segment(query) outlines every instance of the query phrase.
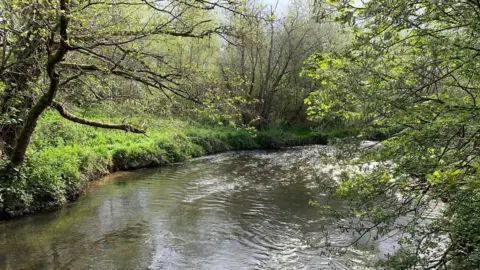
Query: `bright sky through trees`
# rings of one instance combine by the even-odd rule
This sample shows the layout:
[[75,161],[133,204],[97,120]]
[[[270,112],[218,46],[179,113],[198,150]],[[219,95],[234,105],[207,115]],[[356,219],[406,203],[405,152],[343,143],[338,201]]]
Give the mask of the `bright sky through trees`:
[[[290,2],[290,0],[263,0],[262,2],[266,5],[271,5],[275,7],[276,4],[277,6],[277,11],[282,12],[286,10]],[[277,4],[278,2],[278,6]]]

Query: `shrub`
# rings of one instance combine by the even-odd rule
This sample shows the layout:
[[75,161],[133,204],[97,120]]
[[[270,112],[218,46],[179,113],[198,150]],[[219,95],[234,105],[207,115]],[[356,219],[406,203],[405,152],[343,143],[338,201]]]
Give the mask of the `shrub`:
[[112,162],[114,170],[127,170],[155,166],[167,163],[167,154],[165,150],[159,148],[155,145],[151,143],[145,144],[137,144],[129,146],[121,147],[114,150],[112,157]]
[[23,213],[23,211],[29,207],[33,201],[33,197],[28,191],[26,179],[25,177],[12,167],[7,164],[0,164],[0,217],[14,216]]

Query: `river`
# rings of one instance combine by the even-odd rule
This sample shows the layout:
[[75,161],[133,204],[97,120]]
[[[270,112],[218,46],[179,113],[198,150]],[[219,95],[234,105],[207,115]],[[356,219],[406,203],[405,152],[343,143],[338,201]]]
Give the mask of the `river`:
[[[332,225],[317,208],[309,205],[310,200],[322,202],[327,199],[313,179],[311,167],[303,165],[308,163],[320,166],[317,162],[318,151],[325,151],[325,146],[311,146],[272,151],[247,151],[226,153],[193,160],[184,164],[120,174],[113,180],[103,180],[78,200],[58,210],[0,223],[0,269],[236,269],[363,269],[379,255],[378,242],[348,248],[343,253],[333,253],[324,247],[324,228]],[[328,235],[333,243],[341,245],[348,243],[354,237],[350,234],[333,231]],[[336,202],[338,207],[342,207],[342,202]]]

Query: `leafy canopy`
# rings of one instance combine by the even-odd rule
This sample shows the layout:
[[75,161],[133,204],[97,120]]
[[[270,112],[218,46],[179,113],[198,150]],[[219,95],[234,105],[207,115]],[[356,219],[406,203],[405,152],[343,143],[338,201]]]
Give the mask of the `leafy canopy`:
[[352,200],[352,209],[346,216],[360,217],[361,223],[347,224],[362,234],[373,232],[383,235],[395,230],[401,231],[400,248],[380,264],[386,269],[476,269],[480,263],[480,181],[478,171],[480,167],[480,128],[478,98],[480,91],[480,2],[471,0],[454,1],[444,0],[397,1],[371,0],[361,5],[357,2],[343,1],[329,1],[317,4],[323,7],[321,16],[327,14],[329,18],[343,23],[354,38],[343,53],[334,55],[313,55],[307,63],[306,74],[322,82],[324,86],[306,100],[313,119],[323,121],[330,115],[346,117],[352,114],[360,114],[361,122],[401,130],[382,143],[379,148],[364,155],[361,161],[379,161],[368,174],[347,173],[340,186],[334,188],[337,195]]

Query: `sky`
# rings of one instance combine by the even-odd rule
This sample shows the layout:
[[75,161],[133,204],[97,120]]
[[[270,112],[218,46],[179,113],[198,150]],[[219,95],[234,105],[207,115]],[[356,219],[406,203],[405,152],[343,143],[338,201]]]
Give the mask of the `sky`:
[[277,11],[282,12],[286,10],[290,1],[291,0],[262,0],[263,4],[268,5],[276,6],[275,5],[278,1]]

